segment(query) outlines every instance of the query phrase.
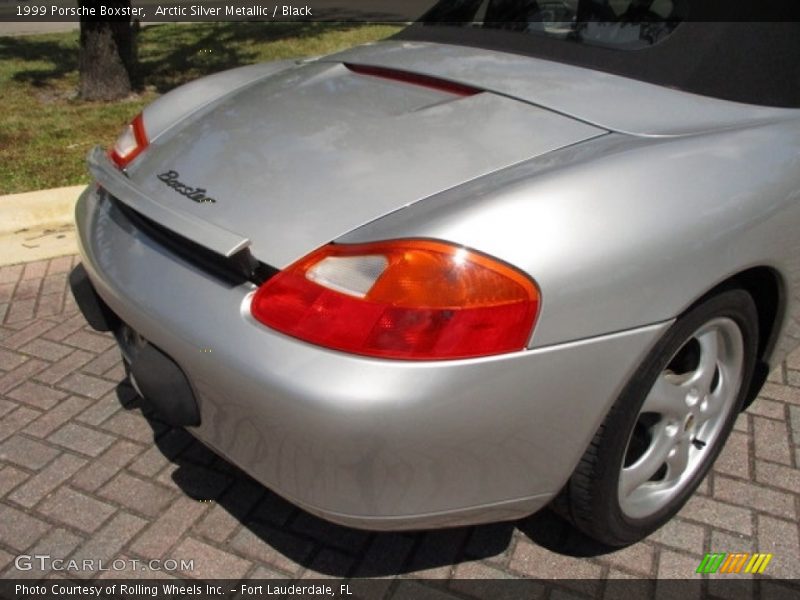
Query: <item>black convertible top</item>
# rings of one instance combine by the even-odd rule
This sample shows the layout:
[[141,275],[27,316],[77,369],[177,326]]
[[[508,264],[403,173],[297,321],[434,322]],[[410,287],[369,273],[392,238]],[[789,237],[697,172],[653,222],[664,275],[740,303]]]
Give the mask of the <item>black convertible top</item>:
[[[800,108],[800,21],[794,20],[800,0],[766,0],[773,10],[784,1],[788,19],[781,22],[741,21],[717,22],[706,20],[723,13],[697,9],[670,23],[668,32],[649,44],[631,47],[596,44],[574,35],[554,36],[531,31],[532,23],[521,19],[478,23],[453,21],[452,6],[465,3],[458,0],[445,0],[436,5],[422,20],[397,34],[393,39],[425,41],[471,46],[532,56],[598,70],[690,92],[739,102],[777,107]],[[538,3],[515,0],[489,0],[496,3],[513,2],[517,10],[521,4],[529,8]],[[731,14],[735,19],[750,13],[741,13]],[[707,8],[708,4],[694,1],[694,8],[702,4]]]

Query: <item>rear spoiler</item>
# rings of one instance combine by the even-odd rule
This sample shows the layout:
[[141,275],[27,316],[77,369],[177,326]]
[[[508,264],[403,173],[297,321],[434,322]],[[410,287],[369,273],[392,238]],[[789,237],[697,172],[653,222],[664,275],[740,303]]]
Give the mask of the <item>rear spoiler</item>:
[[89,169],[99,185],[126,206],[171,231],[226,258],[230,258],[249,247],[251,243],[250,239],[221,227],[210,223],[190,214],[179,211],[159,203],[140,190],[128,177],[113,164],[103,149],[98,146],[89,151],[87,159]]

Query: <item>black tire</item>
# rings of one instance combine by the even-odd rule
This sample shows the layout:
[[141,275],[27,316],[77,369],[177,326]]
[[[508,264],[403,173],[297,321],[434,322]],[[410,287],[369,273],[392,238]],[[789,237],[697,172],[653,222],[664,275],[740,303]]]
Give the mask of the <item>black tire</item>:
[[[649,353],[615,402],[561,493],[552,507],[585,534],[609,546],[624,546],[641,540],[663,525],[679,511],[705,477],[722,448],[744,403],[753,373],[758,345],[758,321],[756,307],[750,295],[743,290],[733,289],[721,293],[697,304],[678,319]],[[686,352],[687,343],[700,328],[719,318],[729,318],[738,328],[743,344],[743,361],[736,398],[726,417],[720,417],[717,436],[713,444],[702,448],[702,458],[697,461],[696,472],[688,474],[667,504],[650,514],[635,518],[623,512],[620,500],[619,482],[628,453],[628,446],[638,422],[641,428],[640,412],[648,394],[666,368],[672,367],[679,351]]]

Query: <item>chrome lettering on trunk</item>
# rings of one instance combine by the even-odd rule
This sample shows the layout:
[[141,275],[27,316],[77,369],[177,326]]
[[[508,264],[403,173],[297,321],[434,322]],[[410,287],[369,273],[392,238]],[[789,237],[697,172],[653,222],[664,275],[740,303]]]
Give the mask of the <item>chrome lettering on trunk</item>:
[[198,203],[216,203],[216,199],[206,196],[205,188],[193,188],[179,181],[179,173],[173,170],[157,175],[157,178],[180,194]]

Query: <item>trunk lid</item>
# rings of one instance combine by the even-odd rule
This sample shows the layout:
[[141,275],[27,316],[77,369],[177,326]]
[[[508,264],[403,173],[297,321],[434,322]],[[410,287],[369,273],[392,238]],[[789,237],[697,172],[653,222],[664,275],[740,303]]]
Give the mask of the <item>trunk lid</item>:
[[[269,77],[193,115],[171,131],[155,140],[130,169],[131,182],[156,203],[250,239],[253,256],[278,268],[368,222],[464,182],[560,148],[606,133],[603,129],[509,97],[486,91],[473,94],[355,72],[340,62],[315,62]],[[178,232],[203,245],[202,233]]]

